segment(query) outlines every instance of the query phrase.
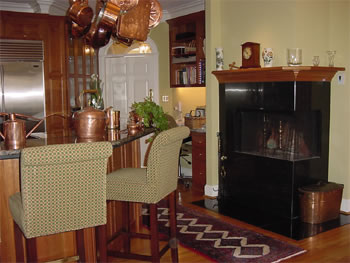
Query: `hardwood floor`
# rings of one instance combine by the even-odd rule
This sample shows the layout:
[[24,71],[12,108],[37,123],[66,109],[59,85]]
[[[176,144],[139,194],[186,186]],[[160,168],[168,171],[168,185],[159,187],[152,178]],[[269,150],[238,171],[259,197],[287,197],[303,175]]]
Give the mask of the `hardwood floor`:
[[[179,203],[185,206],[220,219],[221,220],[241,226],[269,236],[277,238],[299,246],[308,251],[303,254],[284,261],[282,262],[305,263],[350,263],[350,224],[325,232],[315,236],[298,241],[267,231],[262,229],[216,213],[207,209],[192,205],[191,202],[200,200],[204,197],[195,193],[179,184]],[[179,248],[179,262],[190,263],[195,262],[199,262],[203,263],[208,262],[213,262],[206,258],[180,245]],[[148,253],[149,249],[148,241],[137,240],[130,246],[138,252]],[[113,262],[140,262],[135,260],[128,260],[112,258],[108,258]],[[170,252],[168,252],[162,257],[161,262],[171,262]]]

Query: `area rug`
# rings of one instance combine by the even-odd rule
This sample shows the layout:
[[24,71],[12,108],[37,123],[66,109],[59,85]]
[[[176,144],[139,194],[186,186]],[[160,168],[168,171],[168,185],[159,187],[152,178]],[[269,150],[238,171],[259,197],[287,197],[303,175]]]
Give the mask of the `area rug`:
[[[221,221],[215,218],[195,211],[180,205],[177,205],[177,237],[180,244],[198,253],[215,262],[256,263],[266,263],[279,262],[285,259],[299,255],[307,251],[296,246],[241,227],[236,226],[232,224]],[[168,234],[169,230],[168,217],[169,219],[168,208],[158,207],[158,219],[160,223],[159,230],[161,233]],[[147,209],[143,209],[143,215],[148,215]]]

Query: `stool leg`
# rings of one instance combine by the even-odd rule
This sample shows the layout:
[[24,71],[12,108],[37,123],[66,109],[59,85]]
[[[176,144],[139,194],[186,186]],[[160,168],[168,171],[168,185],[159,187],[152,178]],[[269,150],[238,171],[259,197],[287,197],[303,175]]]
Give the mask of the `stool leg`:
[[107,228],[106,224],[104,225],[98,226],[95,228],[96,234],[96,241],[98,249],[98,262],[107,262]]
[[130,214],[129,207],[129,203],[127,202],[122,202],[122,230],[125,234],[123,235],[123,239],[124,253],[130,253],[130,227],[129,212]]
[[176,233],[177,229],[176,216],[176,193],[174,190],[169,196],[169,203],[170,223],[170,236],[169,245],[171,249],[172,262],[178,262],[178,250]]
[[29,238],[31,239],[26,239],[26,243],[27,257],[27,262],[36,262],[38,261],[37,254],[36,238]]
[[16,261],[19,262],[24,262],[24,249],[23,242],[22,238],[23,236],[22,232],[18,226],[15,222],[13,222],[14,226],[14,236],[15,240],[16,256]]
[[150,204],[150,219],[151,239],[151,248],[152,262],[160,262],[159,244],[158,229],[157,210],[157,205],[155,204]]
[[85,262],[86,260],[85,253],[84,236],[84,229],[79,229],[81,230],[76,230],[76,242],[77,250],[79,257],[79,262]]

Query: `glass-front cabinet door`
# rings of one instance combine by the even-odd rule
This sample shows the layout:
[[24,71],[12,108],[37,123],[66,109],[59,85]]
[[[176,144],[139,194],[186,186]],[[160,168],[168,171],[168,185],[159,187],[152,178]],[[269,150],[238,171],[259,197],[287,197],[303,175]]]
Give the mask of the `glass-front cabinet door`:
[[90,95],[83,96],[85,90],[90,90],[90,82],[92,74],[96,74],[98,77],[98,59],[97,52],[91,47],[85,44],[84,38],[76,39],[70,37],[68,46],[69,52],[68,69],[68,82],[70,95],[70,105],[73,112],[89,104]]

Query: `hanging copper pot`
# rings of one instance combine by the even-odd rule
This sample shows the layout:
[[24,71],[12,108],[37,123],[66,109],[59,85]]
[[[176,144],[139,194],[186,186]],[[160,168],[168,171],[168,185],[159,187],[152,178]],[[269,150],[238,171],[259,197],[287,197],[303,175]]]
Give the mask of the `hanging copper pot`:
[[98,27],[97,28],[96,24],[92,24],[89,31],[86,35],[85,39],[86,43],[87,44],[96,49],[104,46],[107,45],[110,39],[111,35],[112,32],[107,30],[108,29],[103,26],[102,25]]
[[70,19],[81,27],[85,27],[92,23],[91,22],[91,21],[93,17],[93,11],[91,7],[89,7],[88,3],[84,1],[74,1],[71,6],[68,10],[68,15]]
[[87,27],[82,27],[77,24],[76,23],[72,21],[70,27],[70,35],[74,38],[80,38],[86,34],[89,30],[91,26],[92,25],[85,26]]
[[149,30],[149,22],[150,16],[151,4],[150,0],[140,0],[137,5],[125,14],[118,17],[117,32],[117,37],[123,39],[131,39],[141,41],[146,41],[148,36]]
[[120,7],[110,2],[106,2],[104,8],[99,24],[104,26],[108,28],[108,30],[112,31],[114,26],[116,25],[116,22],[119,15],[121,11]]
[[117,6],[123,11],[128,11],[132,9],[133,8],[138,5],[139,0],[110,0],[110,2]]
[[112,36],[116,43],[118,43],[123,44],[127,46],[131,46],[133,42],[133,39],[125,38],[122,37],[118,35],[118,30],[117,32],[118,24],[118,20],[117,18],[117,23],[115,27],[114,27],[112,32]]
[[157,26],[161,20],[162,16],[162,9],[160,3],[157,1],[159,0],[151,0],[151,7],[150,14],[149,25],[149,29],[153,28]]
[[86,40],[87,44],[95,48],[99,48],[106,45],[109,41],[114,27],[115,27],[118,15],[120,14],[120,8],[117,6],[109,2],[105,2],[102,6],[94,20],[89,31],[86,36]]
[[[3,134],[0,130],[0,136],[4,139],[5,149],[20,149],[25,147],[26,138],[28,138],[32,133],[43,121],[43,119],[39,119],[34,117],[21,114],[11,113],[7,113],[1,112],[0,116],[7,116],[10,118],[3,122]],[[39,121],[26,135],[25,121],[15,118],[18,117],[26,118],[30,119],[37,120]]]

